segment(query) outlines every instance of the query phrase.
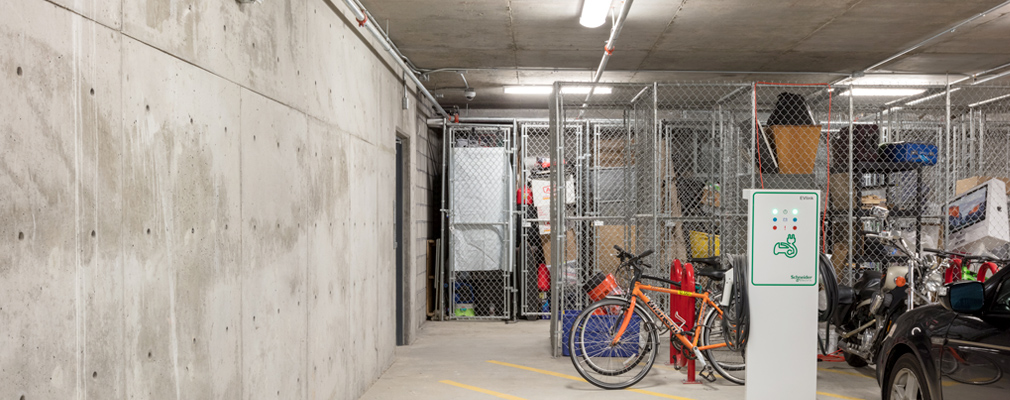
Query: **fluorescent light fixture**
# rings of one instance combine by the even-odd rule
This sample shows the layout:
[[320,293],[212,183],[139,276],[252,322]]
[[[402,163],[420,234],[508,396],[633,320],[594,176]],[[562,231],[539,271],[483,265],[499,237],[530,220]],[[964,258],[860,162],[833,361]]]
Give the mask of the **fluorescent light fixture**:
[[[529,95],[544,95],[552,93],[554,87],[550,86],[504,86],[504,93],[508,94]],[[562,94],[589,94],[591,87],[587,86],[566,86],[561,88]],[[594,94],[598,94],[603,95],[612,93],[612,87],[604,86],[597,86],[595,89]]]
[[925,92],[925,89],[913,89],[891,88],[876,88],[856,87],[858,88],[853,88],[849,91],[845,91],[839,95],[844,96],[850,96],[848,95],[867,97],[886,97],[909,96],[917,95]]
[[553,89],[551,86],[504,86],[504,93],[508,94],[529,95],[544,95],[552,93]]
[[916,86],[945,85],[948,80],[945,75],[925,75],[885,74],[873,74],[852,79],[850,83],[855,86],[859,87],[866,86]]
[[896,106],[885,110],[881,112],[881,115],[887,115],[887,114],[902,110],[905,108],[898,106]]
[[[943,96],[947,94],[946,90],[941,92],[937,93],[907,102],[906,105],[908,106],[912,106]],[[954,88],[950,90],[950,93],[956,92],[962,88]]]
[[584,0],[584,3],[580,20],[580,24],[589,28],[595,28],[603,25],[605,21],[612,4],[612,0]]
[[969,104],[969,107],[972,108],[1005,99],[1010,98],[1010,94],[1006,94],[1006,95],[999,96],[997,97],[971,104]]

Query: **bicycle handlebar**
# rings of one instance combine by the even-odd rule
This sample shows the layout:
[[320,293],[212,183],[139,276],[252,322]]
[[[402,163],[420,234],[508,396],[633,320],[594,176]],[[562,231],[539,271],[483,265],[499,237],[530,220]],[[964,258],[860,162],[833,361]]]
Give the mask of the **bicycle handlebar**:
[[633,254],[626,251],[617,245],[614,245],[614,249],[615,249],[619,252],[618,256],[622,261],[621,266],[628,265],[641,265],[651,269],[650,265],[639,262],[642,259],[652,254],[654,250],[647,250],[637,256]]

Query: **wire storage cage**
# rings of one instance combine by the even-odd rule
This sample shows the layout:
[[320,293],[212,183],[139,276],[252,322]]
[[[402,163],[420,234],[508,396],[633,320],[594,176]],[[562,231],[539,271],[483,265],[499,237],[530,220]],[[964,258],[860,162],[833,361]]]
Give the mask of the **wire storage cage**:
[[[907,260],[894,248],[864,236],[864,231],[897,231],[914,249],[935,248],[1007,257],[1010,239],[1006,189],[1010,174],[1010,87],[996,86],[808,84],[755,82],[725,83],[600,83],[556,82],[547,130],[547,147],[552,166],[547,172],[550,236],[540,251],[547,257],[564,261],[539,272],[551,296],[539,295],[549,305],[555,356],[561,352],[565,318],[592,303],[585,286],[599,274],[617,273],[612,247],[616,244],[636,254],[652,248],[650,275],[668,277],[673,260],[744,254],[746,247],[747,212],[744,189],[815,189],[822,192],[822,215],[800,216],[785,210],[774,218],[785,236],[799,218],[816,218],[823,231],[819,250],[828,256],[842,284],[851,284],[863,272]],[[668,298],[655,300],[668,313]],[[984,239],[975,232],[985,220]],[[544,301],[533,305],[546,311]],[[585,136],[570,129],[580,126]]]
[[444,236],[448,240],[446,272],[441,281],[446,295],[442,302],[444,315],[449,319],[469,320],[476,319],[508,319],[512,314],[515,232],[513,215],[514,193],[514,124],[504,125],[455,124],[447,127],[444,149],[448,172],[444,185],[447,189],[446,203],[443,208],[446,215]]

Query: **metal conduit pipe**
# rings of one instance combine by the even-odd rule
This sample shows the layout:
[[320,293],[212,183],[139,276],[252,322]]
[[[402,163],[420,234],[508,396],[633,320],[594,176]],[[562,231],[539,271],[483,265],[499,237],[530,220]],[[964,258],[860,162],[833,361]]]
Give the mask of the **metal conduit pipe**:
[[349,7],[359,24],[359,27],[364,27],[380,42],[382,46],[393,58],[400,67],[410,73],[407,74],[414,83],[419,91],[431,102],[439,113],[446,118],[450,118],[448,114],[441,106],[435,98],[420,81],[412,68],[405,63],[404,59],[395,48],[385,35],[375,25],[373,21],[368,18],[366,9],[355,0],[343,0],[344,4]]
[[[399,50],[392,41],[387,32],[380,27],[379,26],[378,30],[389,43],[399,57],[401,57],[415,75],[419,73],[419,69],[404,55]],[[366,10],[359,0],[354,0],[357,5],[363,12],[370,21],[374,21],[378,19],[373,17],[367,9]],[[387,30],[388,28],[388,21],[387,23]]]
[[[459,124],[468,123],[472,124],[476,123],[499,124],[510,124],[518,120],[514,118],[496,117],[459,117]],[[456,122],[447,122],[441,118],[430,118],[426,120],[427,126],[432,127],[440,127],[444,124],[451,125]],[[453,121],[455,121],[454,117]]]
[[595,84],[599,82],[613,52],[616,41],[620,34],[627,17],[628,12],[634,0],[625,0],[623,6],[621,7],[610,33],[610,35],[605,45],[603,57],[599,66],[594,74],[592,82],[594,85],[591,86],[584,103],[588,104],[595,91]]
[[440,118],[430,118],[426,120],[427,126],[434,128],[443,126],[443,124],[447,125],[468,124],[501,124],[524,123],[540,123],[545,124],[549,123],[549,118],[519,118],[497,117],[460,117],[458,122],[450,122]]

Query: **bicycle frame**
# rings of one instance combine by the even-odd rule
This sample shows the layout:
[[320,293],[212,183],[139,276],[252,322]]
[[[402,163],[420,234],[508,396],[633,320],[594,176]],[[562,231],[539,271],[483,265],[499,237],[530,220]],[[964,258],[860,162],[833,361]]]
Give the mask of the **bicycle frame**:
[[[726,343],[697,347],[701,334],[706,303],[710,305],[722,316],[723,312],[716,303],[711,300],[708,293],[697,293],[642,284],[636,281],[633,287],[630,305],[623,317],[620,327],[611,344],[615,346],[623,335],[631,320],[637,301],[641,300],[653,314],[660,319],[663,323],[678,339],[686,348],[696,352],[715,348],[726,347]],[[684,331],[668,316],[657,308],[649,297],[645,295],[644,291],[648,291],[695,298],[703,300],[697,318],[693,341],[689,341],[683,336]]]

